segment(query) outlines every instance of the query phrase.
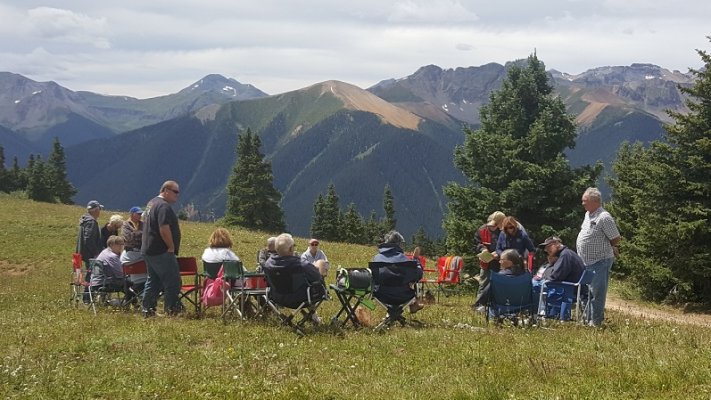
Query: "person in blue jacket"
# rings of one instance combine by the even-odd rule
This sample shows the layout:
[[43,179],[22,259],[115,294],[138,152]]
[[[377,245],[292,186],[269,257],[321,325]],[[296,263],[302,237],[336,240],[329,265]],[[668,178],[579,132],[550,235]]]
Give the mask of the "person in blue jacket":
[[503,222],[502,234],[499,235],[496,247],[496,254],[502,254],[505,249],[515,249],[524,260],[526,251],[535,252],[535,247],[532,241],[524,230],[520,229],[521,226],[515,218],[511,216],[507,216]]

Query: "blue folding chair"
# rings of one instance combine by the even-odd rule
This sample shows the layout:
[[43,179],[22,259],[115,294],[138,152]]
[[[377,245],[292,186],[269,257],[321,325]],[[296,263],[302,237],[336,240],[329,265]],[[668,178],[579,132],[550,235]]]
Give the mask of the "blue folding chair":
[[490,275],[490,293],[489,300],[486,306],[486,316],[487,324],[492,317],[498,322],[502,322],[506,319],[511,320],[515,325],[520,321],[533,321],[535,302],[533,298],[532,277],[528,272],[518,276],[505,275],[496,273]]
[[574,308],[574,320],[581,321],[589,307],[591,299],[589,295],[590,291],[589,287],[595,274],[594,271],[585,270],[581,276],[578,282],[550,281],[543,284],[540,294],[538,312],[539,317],[543,317],[548,319],[571,320],[571,312]]

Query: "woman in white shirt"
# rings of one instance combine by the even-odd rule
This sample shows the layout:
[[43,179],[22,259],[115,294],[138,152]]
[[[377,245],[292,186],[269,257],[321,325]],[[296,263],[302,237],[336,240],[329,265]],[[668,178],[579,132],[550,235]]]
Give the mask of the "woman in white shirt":
[[219,263],[225,261],[239,261],[239,257],[231,250],[233,243],[229,233],[225,228],[217,228],[211,235],[209,239],[209,246],[204,251],[202,257],[202,261],[210,263]]

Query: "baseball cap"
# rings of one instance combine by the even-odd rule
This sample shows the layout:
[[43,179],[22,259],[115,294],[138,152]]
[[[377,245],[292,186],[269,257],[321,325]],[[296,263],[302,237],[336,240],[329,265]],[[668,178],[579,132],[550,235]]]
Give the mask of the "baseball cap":
[[131,207],[129,211],[130,214],[137,213],[141,213],[143,212],[141,208],[137,206],[133,206],[135,207]]
[[543,248],[554,242],[561,242],[562,244],[562,240],[559,237],[555,236],[549,236],[544,242],[539,244],[538,246],[539,248]]
[[87,203],[87,210],[96,208],[98,207],[102,209],[105,207],[97,201],[96,200],[92,200]]

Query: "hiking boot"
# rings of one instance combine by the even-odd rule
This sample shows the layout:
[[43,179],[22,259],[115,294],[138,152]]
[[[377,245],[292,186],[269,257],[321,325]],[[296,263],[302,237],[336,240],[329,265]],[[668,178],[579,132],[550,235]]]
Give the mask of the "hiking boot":
[[143,309],[142,312],[144,318],[151,318],[156,316],[156,310],[152,308],[150,309]]
[[413,314],[424,308],[424,305],[416,302],[409,304],[409,312]]

